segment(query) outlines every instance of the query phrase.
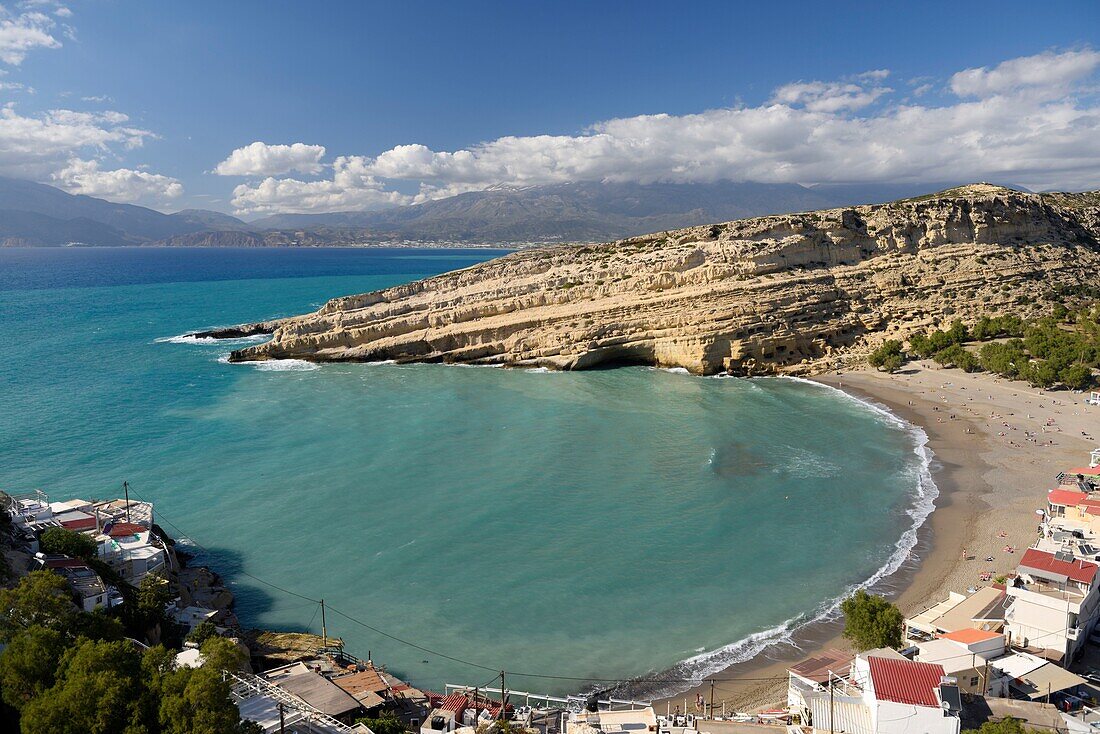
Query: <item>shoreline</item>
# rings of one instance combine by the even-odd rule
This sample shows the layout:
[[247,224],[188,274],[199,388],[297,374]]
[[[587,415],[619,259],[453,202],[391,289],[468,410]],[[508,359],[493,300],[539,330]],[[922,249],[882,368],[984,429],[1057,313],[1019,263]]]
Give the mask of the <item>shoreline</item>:
[[[946,597],[949,591],[965,592],[991,583],[979,581],[978,574],[989,569],[997,575],[1014,569],[1020,552],[1034,541],[1034,509],[1041,506],[1058,470],[1084,463],[1094,443],[1084,439],[1086,407],[1072,392],[1047,393],[986,374],[969,374],[914,362],[900,375],[861,371],[815,376],[810,381],[840,390],[861,401],[885,409],[912,426],[923,429],[932,458],[929,469],[938,491],[933,510],[917,530],[916,544],[897,570],[867,588],[888,597],[909,617]],[[756,710],[785,704],[787,666],[830,648],[850,649],[842,636],[843,619],[813,621],[794,631],[788,641],[774,642],[746,661],[731,665],[713,675],[715,707],[725,704],[727,713]],[[706,683],[675,695],[653,699],[659,714],[666,708],[693,711],[697,693],[709,702],[711,685]],[[1032,431],[1055,444],[1025,444],[1023,433]],[[1039,432],[1048,417],[1055,420],[1059,431]],[[1012,546],[1017,552],[1003,553],[1004,546]]]

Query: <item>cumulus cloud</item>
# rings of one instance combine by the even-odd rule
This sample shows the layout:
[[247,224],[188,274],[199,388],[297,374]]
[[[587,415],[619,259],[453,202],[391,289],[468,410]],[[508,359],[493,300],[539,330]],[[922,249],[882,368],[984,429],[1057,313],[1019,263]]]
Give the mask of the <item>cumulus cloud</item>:
[[129,124],[128,116],[116,111],[85,112],[63,109],[50,110],[42,114],[27,116],[21,115],[12,103],[0,108],[0,174],[42,179],[82,153],[102,154],[116,147],[126,150],[136,149],[155,136],[152,132]]
[[141,170],[122,168],[111,170],[101,170],[98,161],[74,159],[51,177],[55,184],[71,193],[100,197],[119,202],[132,202],[143,201],[156,203],[180,197],[183,192],[183,186],[177,179]]
[[308,174],[318,174],[323,168],[321,162],[326,150],[324,146],[300,143],[271,145],[258,141],[243,147],[235,149],[229,156],[215,167],[214,173],[224,176],[273,176],[295,171]]
[[[654,114],[603,121],[576,135],[507,136],[455,151],[437,151],[420,144],[399,145],[376,156],[350,156],[337,159],[333,179],[309,182],[269,178],[259,184],[237,186],[233,201],[240,211],[333,211],[402,202],[404,198],[384,189],[387,179],[419,183],[417,202],[500,184],[527,185],[573,181],[710,182],[723,179],[770,182],[923,182],[953,180],[999,180],[1036,188],[1100,188],[1100,109],[1094,77],[1100,65],[1100,52],[1085,50],[1043,53],[1010,60],[992,67],[963,70],[951,77],[941,101],[916,104],[885,86],[887,70],[876,70],[839,81],[801,81],[779,87],[766,103],[683,115]],[[917,87],[914,98],[933,89]]]
[[413,198],[388,190],[367,169],[367,160],[360,157],[338,157],[333,164],[333,180],[305,181],[270,177],[255,185],[239,185],[234,189],[232,203],[238,214],[297,213],[372,210],[411,202]]
[[772,101],[786,105],[799,105],[808,110],[826,112],[839,112],[845,110],[857,110],[872,104],[880,97],[894,90],[888,87],[866,84],[885,78],[887,72],[880,70],[861,74],[858,82],[843,83],[835,82],[829,83],[818,81],[792,83],[782,86],[776,90]]
[[991,69],[986,67],[969,69],[954,74],[949,81],[953,92],[961,97],[987,98],[995,95],[1016,94],[1026,91],[1038,92],[1051,99],[1063,96],[1072,84],[1093,74],[1100,64],[1100,52],[1088,49],[1060,53],[1048,52],[1038,55],[1008,60]]
[[53,34],[56,23],[49,15],[34,8],[18,13],[11,13],[0,5],[0,62],[14,66],[20,65],[30,51],[39,48],[52,49],[61,47],[61,43]]

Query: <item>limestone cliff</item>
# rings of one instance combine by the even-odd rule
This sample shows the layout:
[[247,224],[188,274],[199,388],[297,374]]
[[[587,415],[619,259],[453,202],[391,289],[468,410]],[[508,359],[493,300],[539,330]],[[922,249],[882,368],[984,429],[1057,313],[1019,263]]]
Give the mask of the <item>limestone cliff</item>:
[[596,246],[566,246],[520,252],[459,271],[376,292],[334,299],[317,312],[264,325],[274,330],[272,341],[233,352],[233,361],[294,358],[318,361],[436,361],[577,369],[624,362],[684,367],[695,373],[812,373],[834,368],[860,357],[886,338],[903,338],[915,330],[1003,311],[1029,315],[1049,307],[1055,285],[1100,285],[1100,194],[1030,194],[979,184],[894,203],[747,219],[654,234]]

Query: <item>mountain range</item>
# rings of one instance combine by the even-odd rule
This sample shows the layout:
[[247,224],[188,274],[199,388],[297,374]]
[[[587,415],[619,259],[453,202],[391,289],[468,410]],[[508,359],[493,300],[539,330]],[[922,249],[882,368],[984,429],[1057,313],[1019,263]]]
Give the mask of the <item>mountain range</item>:
[[166,214],[148,208],[69,193],[45,184],[0,177],[0,246],[217,246],[238,247],[388,244],[408,241],[459,244],[514,244],[605,241],[717,221],[887,201],[945,187],[951,184],[873,185],[830,185],[814,186],[723,181],[703,184],[584,182],[524,187],[499,186],[428,202],[380,211],[274,215],[248,222],[220,212],[192,209]]

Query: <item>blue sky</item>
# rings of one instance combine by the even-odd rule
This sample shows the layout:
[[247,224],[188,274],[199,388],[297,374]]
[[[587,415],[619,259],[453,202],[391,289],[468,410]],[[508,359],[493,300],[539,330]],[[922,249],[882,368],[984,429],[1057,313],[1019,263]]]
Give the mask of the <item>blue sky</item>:
[[[0,95],[7,107],[0,125],[0,173],[31,178],[76,191],[173,209],[197,206],[249,214],[370,208],[423,200],[500,183],[520,185],[579,179],[861,181],[995,177],[1039,187],[1100,188],[1100,131],[1100,2],[893,3],[420,2],[374,3],[37,1],[6,3],[0,28]],[[212,172],[237,149],[258,142],[221,168],[225,176]]]

